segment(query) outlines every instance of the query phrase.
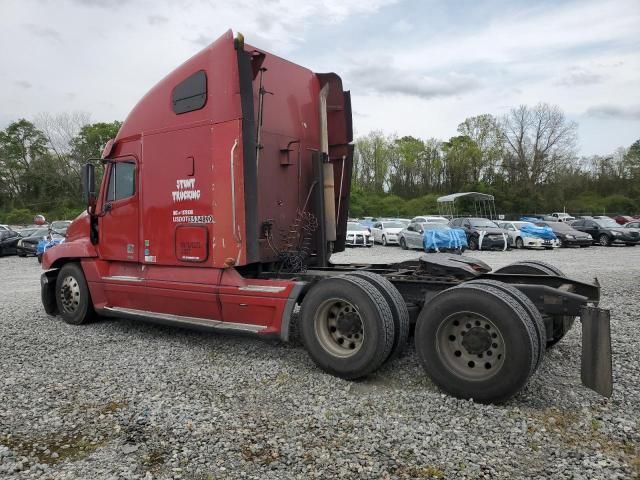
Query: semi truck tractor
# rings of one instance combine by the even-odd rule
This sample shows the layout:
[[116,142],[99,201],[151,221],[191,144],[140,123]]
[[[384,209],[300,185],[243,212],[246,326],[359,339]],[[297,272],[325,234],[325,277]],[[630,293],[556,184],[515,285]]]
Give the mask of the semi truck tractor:
[[[553,266],[535,261],[522,262],[494,271],[484,262],[460,255],[432,254],[397,264],[357,264],[331,264],[331,254],[344,251],[354,153],[350,94],[336,73],[316,73],[244,42],[243,36],[229,31],[166,76],[139,101],[97,160],[88,161],[82,170],[82,189],[87,208],[68,228],[66,242],[44,253],[41,292],[45,312],[73,325],[86,324],[97,316],[137,319],[223,331],[240,331],[289,341],[293,326],[317,367],[344,380],[365,377],[401,353],[411,338],[427,375],[448,394],[483,402],[503,402],[520,391],[539,367],[546,350],[562,339],[578,318],[582,326],[582,383],[604,395],[611,395],[612,383],[609,311],[598,308],[600,285],[567,278]],[[103,172],[100,187],[96,188],[96,166]]]

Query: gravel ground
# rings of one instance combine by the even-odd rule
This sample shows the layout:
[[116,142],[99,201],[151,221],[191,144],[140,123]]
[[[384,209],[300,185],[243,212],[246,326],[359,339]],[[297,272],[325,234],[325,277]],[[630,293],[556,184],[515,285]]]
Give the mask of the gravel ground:
[[[640,247],[600,248],[545,251],[480,252],[475,255],[496,267],[521,259],[547,260],[578,279],[591,280],[596,274],[603,285],[603,306],[612,309],[615,391],[608,401],[579,385],[580,330],[576,328],[548,354],[527,389],[503,406],[481,405],[445,396],[430,382],[418,364],[413,348],[366,380],[354,382],[340,380],[317,370],[298,341],[288,345],[248,337],[204,333],[121,320],[106,320],[77,328],[46,316],[39,302],[39,267],[34,258],[0,257],[0,478],[96,479],[101,478],[274,478],[537,478],[606,479],[639,477],[640,362],[638,332]],[[421,252],[405,252],[396,247],[351,250],[334,257],[341,262],[397,261],[417,257]]]

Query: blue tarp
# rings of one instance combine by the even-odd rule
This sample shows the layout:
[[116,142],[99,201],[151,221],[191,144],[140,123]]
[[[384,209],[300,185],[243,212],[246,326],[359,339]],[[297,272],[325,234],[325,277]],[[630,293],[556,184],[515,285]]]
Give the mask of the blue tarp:
[[546,240],[553,240],[558,239],[550,227],[546,226],[523,225],[520,229],[520,231],[523,237],[527,237],[540,238]]
[[452,250],[458,250],[463,248],[467,248],[467,240],[465,231],[462,229],[457,228],[453,229],[444,229],[426,230],[423,239],[423,243],[425,251],[434,250],[438,251],[447,249]]
[[521,216],[520,221],[533,222],[537,222],[541,221],[541,218],[537,217],[522,217]]
[[65,238],[63,237],[61,238],[56,238],[50,239],[40,240],[37,245],[36,252],[37,255],[42,255],[44,252],[46,250],[60,244],[64,242]]

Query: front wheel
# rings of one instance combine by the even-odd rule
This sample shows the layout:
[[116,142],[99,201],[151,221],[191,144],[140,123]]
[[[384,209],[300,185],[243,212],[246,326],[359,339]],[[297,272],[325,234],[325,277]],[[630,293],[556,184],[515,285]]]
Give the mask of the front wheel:
[[599,244],[602,246],[609,246],[611,245],[611,241],[608,235],[606,234],[602,234],[599,238]]
[[383,246],[387,246],[387,242],[386,237],[384,234],[382,237],[382,244]]
[[478,239],[474,237],[471,237],[468,242],[468,245],[469,249],[473,251],[478,250],[479,245],[478,243]]
[[399,241],[400,243],[401,248],[404,250],[408,250],[408,245],[407,247],[406,240],[403,238],[405,237],[401,237]]
[[95,313],[86,280],[81,267],[76,263],[67,263],[61,269],[57,276],[55,292],[58,311],[63,320],[68,324],[77,325],[83,324],[90,321],[95,317]]
[[524,247],[524,243],[522,238],[518,237],[516,240],[515,245],[517,249],[523,249]]

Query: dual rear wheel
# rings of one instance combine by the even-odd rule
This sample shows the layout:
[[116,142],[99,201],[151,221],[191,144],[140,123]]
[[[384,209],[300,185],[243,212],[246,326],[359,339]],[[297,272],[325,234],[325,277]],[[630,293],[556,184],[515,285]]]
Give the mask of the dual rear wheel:
[[348,379],[361,378],[375,371],[385,362],[400,354],[406,345],[409,333],[409,315],[405,302],[395,287],[383,277],[369,272],[355,272],[321,281],[312,288],[303,301],[300,316],[300,329],[303,342],[312,359],[322,369],[337,376]]
[[[528,297],[510,285],[492,280],[475,280],[446,290],[433,297],[422,310],[416,323],[415,344],[419,359],[427,373],[441,389],[455,396],[483,402],[502,402],[510,398],[522,389],[539,366],[544,354],[546,337],[545,324],[540,314]],[[346,379],[361,378],[375,371],[386,361],[401,352],[407,342],[409,323],[407,307],[397,289],[383,277],[369,272],[355,272],[321,281],[310,290],[303,301],[300,316],[302,339],[312,359],[323,370]]]

